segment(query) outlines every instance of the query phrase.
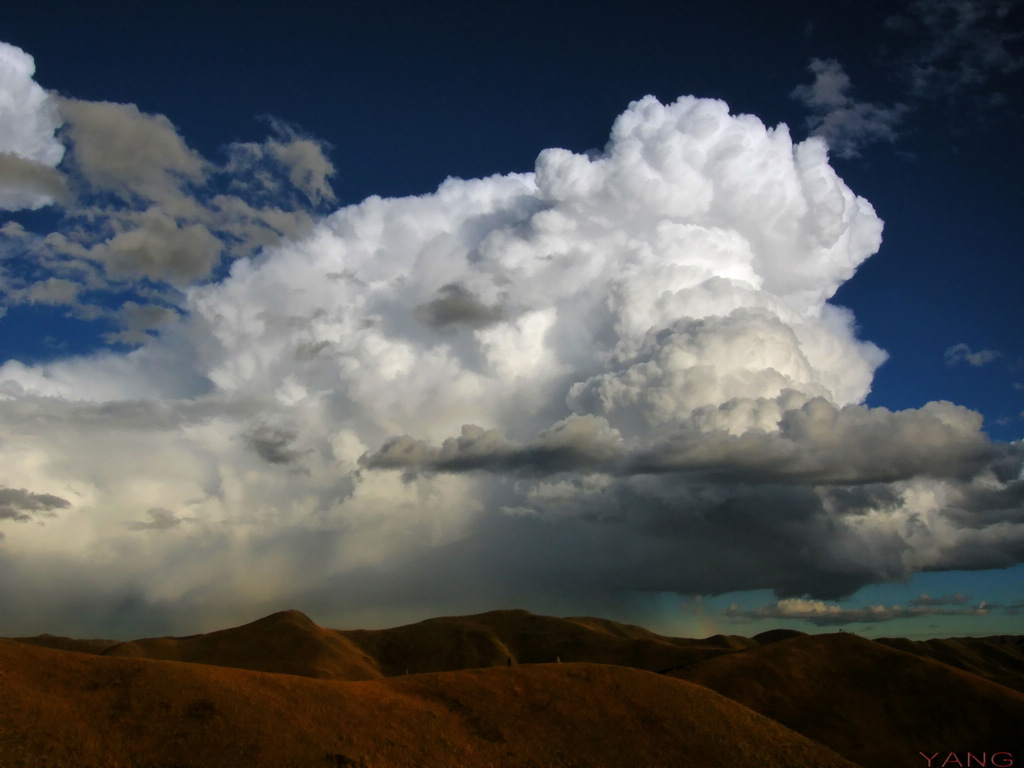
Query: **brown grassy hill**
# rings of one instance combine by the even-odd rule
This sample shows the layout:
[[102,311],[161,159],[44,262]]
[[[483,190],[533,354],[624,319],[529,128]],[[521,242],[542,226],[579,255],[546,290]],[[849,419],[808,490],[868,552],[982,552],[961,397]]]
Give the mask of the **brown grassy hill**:
[[243,626],[193,636],[144,639],[118,644],[105,650],[104,655],[179,661],[298,675],[326,679],[357,680],[373,679],[381,676],[377,663],[342,635],[322,628],[299,611],[283,611]]
[[411,625],[382,630],[337,631],[376,660],[385,675],[453,670],[502,665],[511,657],[515,663],[586,662],[614,664],[656,671],[661,671],[700,659],[756,644],[745,638],[718,636],[703,641],[664,637],[639,627],[596,618],[559,618],[536,615],[523,610],[501,610],[470,616],[435,618]]
[[339,682],[202,665],[64,652],[0,639],[0,768],[46,766],[50,768],[332,768],[358,766],[369,768],[480,766],[528,768],[552,767],[673,766],[787,768],[856,768],[833,752],[721,695],[686,682],[630,668],[587,664],[528,665],[355,682]]
[[892,648],[939,661],[948,665],[983,677],[1024,693],[1024,636],[993,636],[984,638],[956,638],[913,641],[903,638],[886,638],[876,641]]
[[925,764],[919,753],[1009,750],[1018,758],[1024,756],[1024,695],[971,674],[849,634],[829,634],[793,638],[750,650],[710,659],[688,670],[684,677],[726,695],[831,748],[855,762],[874,768],[893,768]]

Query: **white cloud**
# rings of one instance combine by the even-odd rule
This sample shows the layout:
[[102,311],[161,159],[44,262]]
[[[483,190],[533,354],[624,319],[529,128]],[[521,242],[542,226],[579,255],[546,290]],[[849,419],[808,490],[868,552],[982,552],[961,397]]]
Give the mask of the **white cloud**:
[[54,169],[63,157],[65,147],[54,137],[60,121],[54,101],[33,79],[35,64],[31,56],[15,46],[0,41],[0,210],[16,210],[22,208],[38,208],[51,202],[62,194],[63,187],[60,176]]

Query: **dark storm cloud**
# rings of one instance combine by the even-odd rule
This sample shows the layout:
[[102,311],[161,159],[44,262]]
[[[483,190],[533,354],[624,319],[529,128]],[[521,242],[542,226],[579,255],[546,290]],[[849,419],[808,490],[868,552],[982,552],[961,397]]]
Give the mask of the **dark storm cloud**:
[[70,508],[71,504],[66,499],[50,494],[40,494],[30,492],[24,489],[0,488],[0,520],[4,519],[24,522],[39,517],[54,517],[54,510]]
[[[407,436],[393,439],[360,460],[365,468],[416,470],[444,473],[482,472],[516,479],[504,500],[506,514],[543,521],[548,535],[567,534],[560,550],[561,565],[571,570],[575,551],[588,553],[587,571],[595,590],[687,590],[712,594],[744,589],[771,588],[781,597],[840,598],[868,584],[898,579],[906,567],[904,559],[920,539],[912,489],[922,482],[942,483],[946,491],[938,511],[952,527],[932,544],[940,549],[938,570],[953,562],[968,568],[1002,567],[1022,559],[1024,548],[1008,538],[985,535],[994,525],[1024,523],[1021,484],[1021,447],[991,443],[981,431],[979,415],[948,403],[932,403],[920,409],[898,412],[855,406],[838,408],[818,398],[781,415],[778,432],[749,431],[738,436],[722,431],[679,430],[645,447],[631,444],[599,417],[571,417],[526,444],[513,443],[498,431],[468,426],[437,448]],[[530,524],[511,523],[509,544],[515,552],[516,535]],[[615,542],[630,541],[630,558],[615,553]],[[482,559],[495,564],[502,555],[489,551]],[[901,523],[879,526],[881,517]]]
[[370,468],[416,468],[439,472],[490,471],[547,474],[578,470],[620,475],[686,473],[724,482],[767,483],[785,481],[803,484],[851,484],[892,482],[917,476],[966,478],[974,475],[999,453],[980,429],[980,417],[967,409],[947,403],[931,403],[919,409],[894,412],[854,405],[839,408],[819,397],[782,413],[776,433],[752,429],[738,436],[720,429],[703,430],[698,427],[710,412],[698,409],[689,428],[677,429],[633,449],[604,419],[592,416],[570,417],[525,445],[514,444],[497,431],[466,425],[460,437],[446,439],[439,449],[407,436],[392,438],[375,453],[365,456],[361,463]]
[[479,470],[503,473],[548,474],[581,470],[600,471],[611,466],[622,456],[621,437],[602,419],[591,417],[574,417],[560,422],[525,446],[512,443],[499,430],[486,430],[474,425],[464,425],[460,437],[446,439],[439,449],[407,436],[391,438],[376,453],[364,455],[359,461],[363,466],[373,469],[419,469],[438,472],[463,472]]
[[499,322],[502,318],[502,311],[500,307],[487,305],[480,301],[478,297],[461,284],[453,283],[441,287],[438,291],[438,298],[416,308],[414,315],[418,321],[435,329],[461,325],[473,328],[481,328]]

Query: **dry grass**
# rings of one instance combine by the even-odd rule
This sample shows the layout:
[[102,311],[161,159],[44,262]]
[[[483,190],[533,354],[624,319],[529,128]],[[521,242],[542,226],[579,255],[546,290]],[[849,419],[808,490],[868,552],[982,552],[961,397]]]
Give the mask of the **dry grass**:
[[552,767],[591,766],[750,766],[786,768],[813,766],[851,768],[852,764],[820,745],[712,691],[678,680],[630,668],[589,664],[545,664],[408,676],[361,682],[340,682],[184,663],[69,653],[0,640],[0,768],[53,768],[260,768],[363,766],[373,768],[480,766]]
[[707,660],[685,672],[686,679],[705,685],[831,748],[855,762],[874,768],[893,768],[925,764],[918,752],[980,752],[1010,751],[1018,760],[1024,757],[1024,695],[971,674],[849,634],[832,634],[792,638],[751,650]]

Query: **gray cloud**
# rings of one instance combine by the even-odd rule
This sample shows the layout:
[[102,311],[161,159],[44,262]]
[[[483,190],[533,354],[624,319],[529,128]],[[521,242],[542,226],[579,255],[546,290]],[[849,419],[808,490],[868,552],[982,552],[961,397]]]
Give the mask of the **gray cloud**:
[[533,474],[550,474],[574,471],[608,471],[623,457],[621,436],[601,418],[585,416],[566,419],[543,432],[528,445],[515,445],[496,430],[485,430],[474,425],[464,425],[460,437],[446,439],[439,449],[406,436],[389,439],[375,454],[365,454],[359,462],[369,468],[391,469],[404,468],[448,472],[486,470],[500,473],[521,471]]
[[67,133],[73,147],[72,162],[91,185],[114,193],[129,201],[133,198],[156,201],[164,205],[172,216],[187,214],[191,207],[182,187],[189,183],[201,183],[210,169],[197,152],[188,148],[166,116],[143,114],[135,105],[87,101],[64,98],[59,102]]
[[414,315],[420,322],[437,329],[455,325],[463,325],[473,328],[486,327],[502,320],[502,308],[484,304],[470,291],[459,283],[442,286],[438,291],[438,298],[416,308]]
[[70,508],[71,504],[67,500],[52,494],[42,494],[30,492],[24,489],[0,487],[0,520],[12,520],[22,522],[28,521],[36,517],[53,517],[54,510]]
[[268,122],[274,135],[261,143],[247,142],[236,142],[229,146],[230,160],[224,171],[236,178],[234,185],[242,187],[256,185],[264,191],[274,193],[279,191],[279,182],[266,169],[267,161],[276,164],[284,170],[292,187],[302,192],[311,203],[332,202],[335,198],[328,179],[335,174],[335,168],[324,152],[330,147],[315,139],[301,135],[296,128],[271,117]]
[[34,208],[46,203],[66,200],[67,190],[62,174],[47,164],[25,159],[0,150],[0,207],[11,209],[22,207]]
[[297,432],[293,430],[261,425],[244,434],[243,438],[247,446],[254,451],[265,461],[272,464],[291,464],[301,456],[301,452],[291,448],[297,437]]
[[89,258],[102,263],[113,277],[148,277],[182,286],[207,278],[222,256],[223,244],[204,224],[196,222],[183,225],[159,207],[152,207],[137,216],[131,216],[131,226],[92,248],[88,254]]
[[180,316],[174,309],[156,304],[141,304],[131,301],[127,301],[117,310],[116,317],[124,330],[117,333],[104,335],[109,344],[114,341],[132,345],[148,343],[153,337],[148,332],[165,326],[178,320]]
[[45,280],[31,284],[23,293],[24,299],[29,303],[51,305],[70,305],[75,303],[81,288],[80,283],[60,278],[49,278]]
[[[677,473],[691,474],[719,482],[829,484],[887,483],[918,477],[970,478],[1001,454],[981,431],[981,416],[965,408],[944,402],[930,403],[921,409],[896,412],[853,405],[838,408],[819,397],[789,409],[778,408],[777,431],[750,430],[738,436],[719,428],[701,428],[699,424],[715,421],[707,409],[695,411],[693,422],[677,430],[664,430],[632,448],[604,418],[590,416],[570,417],[523,446],[512,443],[497,431],[464,425],[461,437],[446,439],[438,449],[407,436],[389,439],[377,452],[364,456],[361,463],[368,468],[417,468],[437,472],[490,471],[524,471],[544,475],[577,470],[622,475]],[[738,404],[730,401],[723,408],[734,409]]]

